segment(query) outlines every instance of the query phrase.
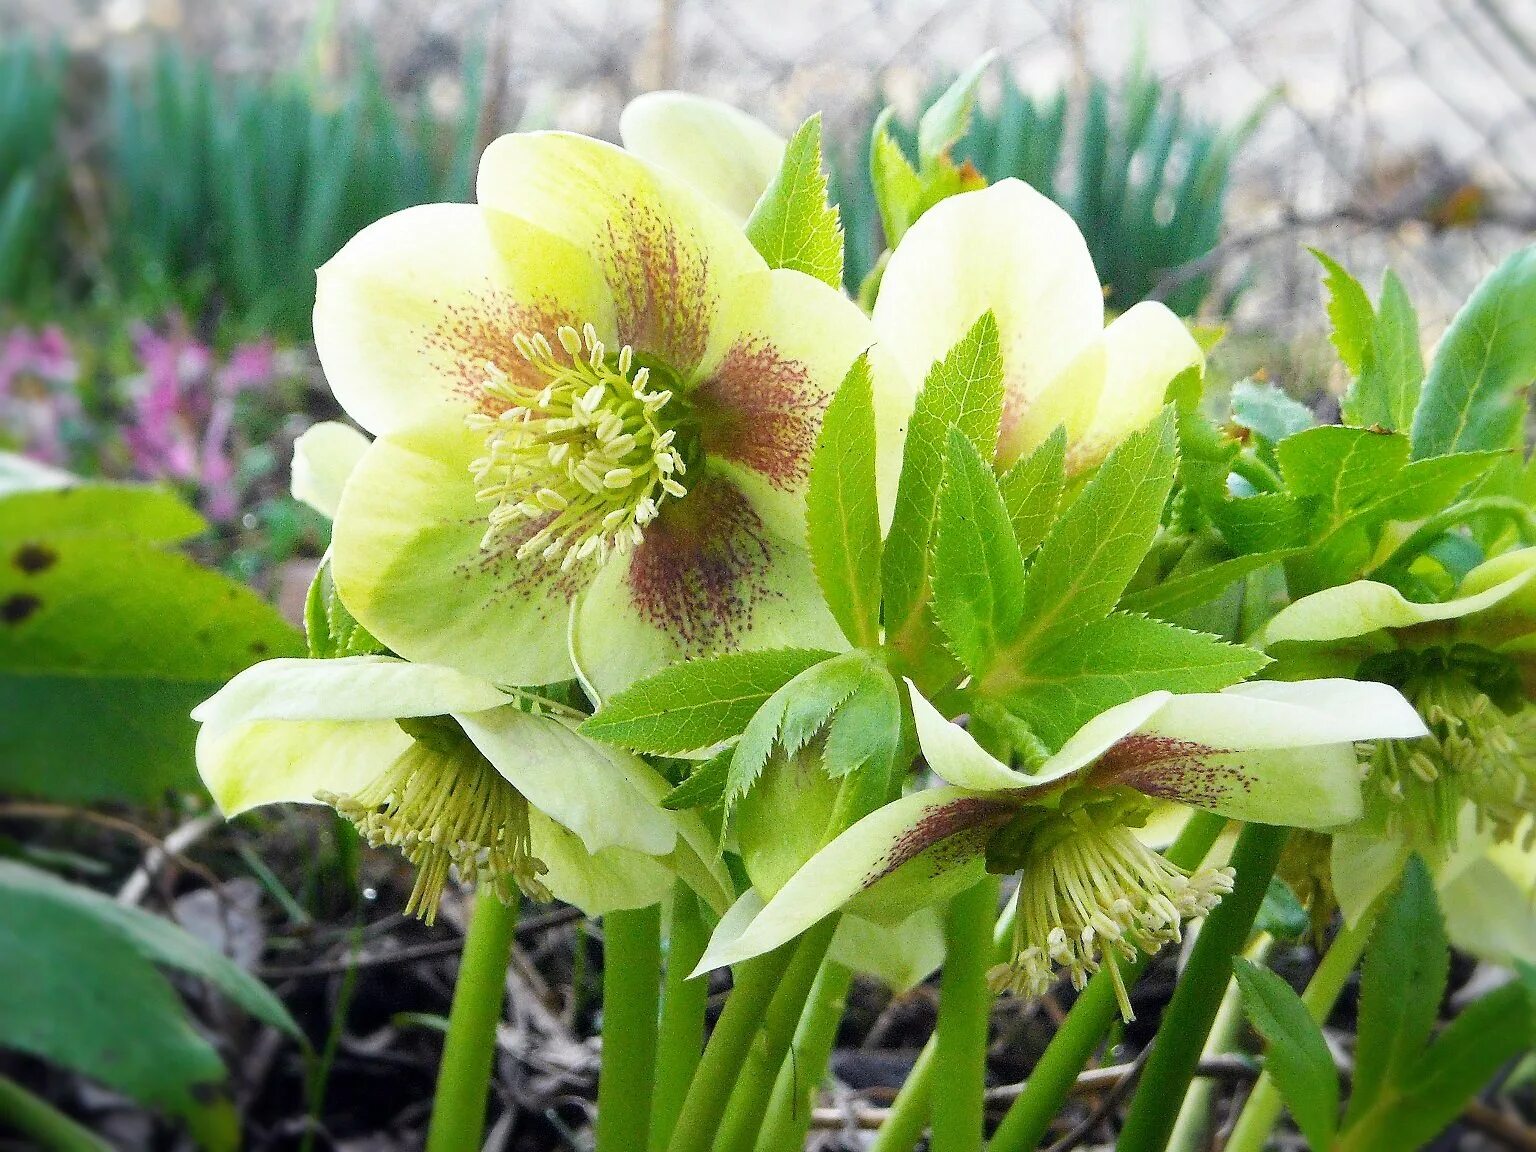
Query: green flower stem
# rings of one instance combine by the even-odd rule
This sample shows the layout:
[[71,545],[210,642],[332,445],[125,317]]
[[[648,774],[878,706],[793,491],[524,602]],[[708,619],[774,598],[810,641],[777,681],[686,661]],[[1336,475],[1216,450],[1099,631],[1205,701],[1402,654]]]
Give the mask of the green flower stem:
[[[1353,927],[1345,925],[1336,936],[1305,989],[1302,1000],[1312,1019],[1321,1026],[1331,1013],[1362,954],[1371,934],[1377,906],[1373,906]],[[1266,1072],[1260,1076],[1245,1104],[1226,1146],[1228,1152],[1262,1152],[1282,1107],[1282,1100],[1271,1078]]]
[[661,956],[661,912],[659,903],[646,908],[614,911],[604,915],[602,1060],[599,1081],[596,1132],[596,1152],[632,1152],[647,1147],[656,1064]]
[[1469,499],[1452,505],[1428,519],[1395,549],[1389,557],[1369,575],[1374,579],[1385,573],[1405,570],[1415,558],[1431,546],[1451,528],[1461,525],[1474,516],[1488,514],[1500,515],[1509,519],[1517,530],[1524,544],[1536,543],[1536,513],[1522,501],[1511,497],[1485,496]]
[[461,1152],[482,1144],[489,1087],[496,1046],[496,1028],[502,1013],[507,968],[510,960],[518,914],[517,904],[504,905],[489,888],[482,888],[475,897],[450,1012],[449,1025],[440,1066],[425,1152]]
[[770,1002],[760,1028],[736,1074],[736,1081],[713,1146],[715,1152],[753,1152],[776,1082],[837,927],[839,916],[833,915],[823,919],[801,936],[792,961]]
[[792,941],[736,967],[736,981],[709,1039],[678,1116],[667,1152],[708,1152],[741,1067],[781,981],[794,958],[797,944]]
[[[1038,1061],[1022,1091],[1010,1107],[988,1147],[990,1152],[1033,1152],[1041,1143],[1051,1122],[1064,1103],[1077,1078],[1119,1015],[1110,973],[1102,970],[1090,980]],[[1197,868],[1225,827],[1224,818],[1202,811],[1194,813],[1165,855],[1171,862],[1187,870]],[[1120,967],[1127,986],[1135,982],[1148,961],[1144,958]]]
[[[1217,1085],[1212,1079],[1202,1078],[1193,1082],[1180,1109],[1176,1124],[1169,1141],[1170,1152],[1203,1152],[1210,1144],[1210,1126]],[[1202,1052],[1202,1059],[1232,1052],[1238,1045],[1245,1022],[1239,989],[1234,978],[1228,982],[1222,998],[1221,1006]],[[1258,965],[1265,964],[1275,945],[1275,939],[1267,933],[1260,933],[1244,954],[1245,958]]]
[[810,1128],[813,1107],[835,1043],[852,977],[851,969],[830,960],[821,968],[792,1042],[790,1054],[781,1065],[768,1110],[768,1116],[757,1139],[756,1152],[779,1152],[803,1148]]
[[665,1152],[690,1083],[702,1055],[709,980],[704,976],[688,978],[704,952],[709,933],[697,898],[686,883],[678,880],[674,890],[671,930],[667,946],[665,989],[660,1021],[649,1152]]
[[7,1078],[0,1076],[0,1130],[10,1130],[35,1142],[40,1152],[112,1152],[109,1146],[81,1125],[39,1097]]
[[1119,1152],[1163,1152],[1185,1096],[1232,972],[1232,961],[1245,945],[1289,833],[1287,828],[1250,823],[1240,835],[1230,861],[1236,873],[1235,887],[1206,918],[1164,1015],[1116,1147]]
[[942,969],[935,1059],[944,1076],[944,1091],[933,1098],[931,1106],[932,1152],[981,1152],[984,1140],[984,1106],[988,1023],[993,996],[986,980],[992,952],[992,927],[997,915],[1000,880],[991,875],[952,899],[945,920],[945,961]]

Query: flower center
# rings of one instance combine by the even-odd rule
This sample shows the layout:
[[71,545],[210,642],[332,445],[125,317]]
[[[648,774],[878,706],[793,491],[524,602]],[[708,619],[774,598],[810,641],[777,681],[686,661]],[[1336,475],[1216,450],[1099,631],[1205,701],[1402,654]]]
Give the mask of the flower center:
[[444,717],[397,721],[412,738],[412,745],[371,782],[353,794],[317,793],[317,798],[351,821],[370,845],[399,847],[418,872],[405,912],[432,924],[452,866],[464,880],[488,885],[505,904],[513,902],[518,888],[534,899],[548,901],[552,896],[538,878],[548,869],[532,853],[527,802],[478,751],[454,722]]
[[1130,830],[1144,822],[1152,809],[1143,797],[1124,789],[1078,789],[1068,792],[1057,809],[1031,809],[998,833],[987,848],[989,871],[1020,871],[1014,930],[1015,959],[988,973],[995,990],[1036,997],[1046,994],[1064,967],[1078,990],[1107,962],[1123,1019],[1135,1018],[1113,951],[1132,961],[1138,950],[1152,956],[1166,943],[1180,940],[1182,921],[1207,914],[1233,886],[1232,868],[1204,869],[1188,874],[1140,842]]
[[587,558],[605,559],[610,552],[624,553],[636,546],[668,497],[683,497],[686,460],[677,441],[684,407],[671,390],[650,391],[651,368],[636,365],[633,350],[627,344],[611,357],[590,323],[579,333],[568,325],[557,330],[558,352],[542,334],[514,336],[514,346],[543,380],[542,387],[515,380],[497,365],[486,363],[485,395],[505,407],[497,417],[477,412],[468,418],[471,427],[486,434],[486,454],[471,465],[481,501],[495,502],[481,548],[489,548],[504,533],[520,540],[516,556],[559,559],[563,570]]
[[1536,708],[1521,700],[1508,712],[1474,682],[1453,670],[1412,680],[1403,690],[1430,728],[1430,739],[1409,742],[1383,741],[1373,753],[1371,777],[1391,804],[1386,821],[1397,833],[1424,847],[1456,847],[1459,812],[1464,802],[1472,803],[1479,831],[1490,830],[1495,839],[1506,842],[1522,835],[1528,849],[1536,839],[1536,823],[1527,822],[1536,806]]

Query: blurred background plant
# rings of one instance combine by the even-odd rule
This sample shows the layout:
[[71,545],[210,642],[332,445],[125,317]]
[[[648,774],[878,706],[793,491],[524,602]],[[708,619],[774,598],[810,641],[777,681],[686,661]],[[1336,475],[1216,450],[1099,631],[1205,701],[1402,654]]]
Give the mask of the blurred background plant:
[[[1218,266],[1211,258],[1220,239],[1232,164],[1237,151],[1258,126],[1267,105],[1263,103],[1230,128],[1189,114],[1180,95],[1151,75],[1139,55],[1118,82],[1091,76],[1082,97],[1073,99],[1065,88],[1040,96],[1029,95],[1005,69],[996,99],[982,104],[971,118],[969,129],[950,151],[955,162],[971,164],[990,182],[1012,177],[1028,183],[1066,209],[1082,229],[1106,289],[1106,307],[1120,313],[1143,299],[1160,298],[1182,316],[1194,316],[1205,305],[1218,316],[1230,310],[1234,293],[1209,301]],[[852,291],[863,283],[884,245],[869,168],[869,131],[834,177],[845,227],[846,279]],[[895,118],[888,127],[910,159],[917,154],[917,118]],[[918,111],[930,109],[948,84],[931,88]]]
[[49,292],[55,279],[65,247],[62,227],[64,168],[58,143],[64,56],[61,50],[25,37],[0,44],[0,308],[28,303]]

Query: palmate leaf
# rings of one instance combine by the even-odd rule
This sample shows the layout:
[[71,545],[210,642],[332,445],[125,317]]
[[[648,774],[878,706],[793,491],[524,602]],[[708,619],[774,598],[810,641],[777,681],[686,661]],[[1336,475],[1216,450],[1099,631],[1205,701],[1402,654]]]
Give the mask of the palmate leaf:
[[1057,513],[1065,487],[1065,457],[1067,442],[1065,427],[1059,427],[1027,457],[1019,460],[1000,479],[998,484],[1017,546],[1024,555],[1032,553],[1043,540]]
[[996,319],[990,311],[983,314],[956,346],[930,369],[908,425],[893,522],[881,564],[886,631],[894,643],[921,621],[928,593],[930,541],[945,464],[950,428],[958,428],[986,458],[994,452],[1002,408],[1003,367]]
[[831,657],[830,651],[801,649],[776,649],[736,653],[678,664],[633,685],[610,699],[580,730],[588,736],[645,753],[671,755],[703,749],[740,734],[760,707],[778,690],[797,675]]
[[1468,450],[1506,449],[1518,446],[1525,410],[1525,393],[1536,374],[1536,326],[1527,322],[1536,309],[1536,245],[1510,256],[1481,283],[1453,320],[1438,346],[1412,421],[1412,446],[1415,459]]
[[881,537],[876,479],[876,433],[872,383],[867,356],[856,359],[826,412],[811,469],[807,499],[807,528],[809,549],[819,585],[833,615],[851,645],[871,647],[879,642],[881,583]]
[[807,118],[787,144],[779,171],[752,212],[745,229],[749,239],[771,267],[798,270],[836,288],[841,286],[843,274],[843,239],[837,208],[828,203],[828,182],[822,166],[822,128],[820,114]]

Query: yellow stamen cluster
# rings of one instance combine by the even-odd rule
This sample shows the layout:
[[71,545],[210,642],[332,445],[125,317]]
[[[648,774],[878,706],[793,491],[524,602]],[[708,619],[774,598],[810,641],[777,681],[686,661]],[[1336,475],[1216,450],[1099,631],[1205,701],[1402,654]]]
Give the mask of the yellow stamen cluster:
[[548,869],[532,852],[527,802],[459,732],[457,741],[431,734],[418,739],[381,774],[355,794],[318,793],[317,798],[351,821],[370,845],[398,847],[416,869],[416,881],[404,912],[433,923],[452,868],[456,868],[462,881],[488,885],[504,903],[512,903],[520,890],[538,901],[552,898],[538,877]]
[[1383,742],[1373,755],[1371,776],[1393,805],[1390,817],[1399,830],[1425,847],[1455,847],[1459,812],[1464,802],[1472,803],[1479,827],[1503,842],[1520,837],[1528,849],[1536,840],[1536,824],[1529,820],[1536,807],[1536,708],[1523,702],[1510,714],[1465,678],[1452,673],[1429,677],[1409,685],[1406,691],[1430,729],[1431,739],[1408,742]]
[[1116,791],[1081,789],[1064,797],[1059,808],[1031,810],[1003,832],[1008,842],[1002,854],[1021,871],[1014,928],[1015,958],[988,973],[994,990],[1035,997],[1046,994],[1064,968],[1078,990],[1108,961],[1121,1013],[1128,1022],[1135,1017],[1113,953],[1134,961],[1138,950],[1152,956],[1165,944],[1180,940],[1183,921],[1206,915],[1233,886],[1231,868],[1203,869],[1190,875],[1138,841],[1132,830],[1149,814],[1144,799]]
[[518,544],[517,557],[559,559],[563,570],[582,560],[633,549],[667,498],[684,496],[685,461],[676,443],[677,428],[662,417],[674,393],[648,390],[650,369],[635,365],[633,350],[627,344],[612,358],[590,323],[580,333],[565,325],[556,334],[562,357],[542,334],[514,336],[514,346],[545,382],[536,387],[515,380],[498,365],[487,363],[484,391],[501,410],[497,416],[478,413],[469,417],[470,426],[486,434],[486,454],[471,465],[480,500],[495,502],[481,547],[491,548],[499,536],[538,526]]

